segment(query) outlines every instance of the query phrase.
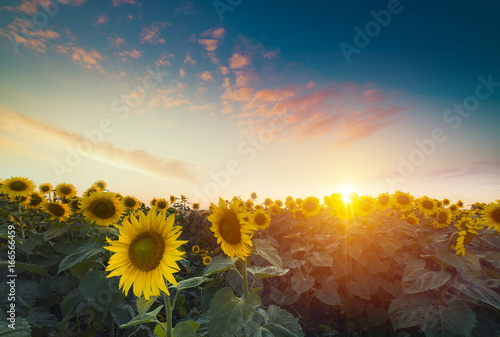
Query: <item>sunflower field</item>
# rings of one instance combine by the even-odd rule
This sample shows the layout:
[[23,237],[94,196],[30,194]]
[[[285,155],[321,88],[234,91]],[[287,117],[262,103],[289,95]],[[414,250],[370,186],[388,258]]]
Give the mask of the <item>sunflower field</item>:
[[81,194],[69,183],[36,185],[27,177],[12,177],[0,181],[0,231],[2,251],[0,281],[0,336],[166,336],[187,337],[400,336],[500,336],[500,200],[470,205],[425,196],[418,198],[401,191],[373,196],[335,193],[321,200],[312,196],[302,199],[289,196],[282,200],[259,199],[256,193],[230,200],[216,199],[206,211],[183,195],[155,198],[147,205],[132,196],[111,192],[105,181],[97,181]]

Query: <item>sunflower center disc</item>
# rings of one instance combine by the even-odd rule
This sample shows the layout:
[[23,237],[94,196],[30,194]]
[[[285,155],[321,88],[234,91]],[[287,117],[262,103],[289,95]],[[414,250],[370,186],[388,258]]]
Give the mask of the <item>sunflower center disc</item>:
[[162,259],[165,247],[165,244],[161,235],[155,232],[145,232],[136,236],[130,244],[128,254],[129,258],[133,265],[142,271],[150,271],[156,268],[160,263]]
[[398,202],[402,205],[406,205],[410,202],[409,201],[408,197],[400,195],[399,197],[398,195]]
[[425,200],[422,204],[423,208],[428,209],[429,209],[429,210],[433,208],[433,203],[431,201],[427,200]]
[[306,201],[304,205],[304,207],[307,212],[311,212],[315,210],[315,206],[316,206],[314,201]]
[[102,219],[106,219],[111,217],[114,216],[116,211],[112,201],[108,200],[97,200],[91,205],[91,209],[94,214],[98,217]]
[[383,197],[384,198],[380,198],[379,201],[382,206],[386,206],[389,200],[389,198]]
[[447,214],[444,212],[440,212],[438,216],[438,217],[441,221],[446,222],[447,220]]
[[18,181],[14,181],[16,182],[11,183],[9,187],[10,187],[11,190],[18,191],[25,191],[23,190],[27,189],[27,185],[25,183]]
[[231,244],[235,245],[241,242],[241,238],[240,225],[239,221],[234,213],[230,212],[225,214],[221,219],[219,225],[219,230],[221,235],[224,240]]
[[63,195],[69,195],[71,192],[71,188],[67,186],[65,186],[60,189],[60,190]]
[[167,204],[163,201],[161,201],[156,204],[158,208],[158,209],[162,209],[166,208]]
[[38,195],[34,194],[31,196],[30,205],[32,206],[36,206],[40,204],[42,200]]
[[51,189],[47,186],[42,186],[41,190],[44,192],[47,192]]
[[131,208],[135,207],[136,203],[134,199],[130,198],[127,198],[125,201],[126,208],[127,207]]
[[500,223],[500,208],[497,208],[492,214],[492,218],[496,223]]
[[49,204],[48,206],[48,210],[53,214],[59,217],[63,216],[65,214],[65,210],[61,205],[57,204]]
[[259,226],[263,226],[266,222],[266,218],[265,216],[261,214],[257,214],[254,218],[254,222]]

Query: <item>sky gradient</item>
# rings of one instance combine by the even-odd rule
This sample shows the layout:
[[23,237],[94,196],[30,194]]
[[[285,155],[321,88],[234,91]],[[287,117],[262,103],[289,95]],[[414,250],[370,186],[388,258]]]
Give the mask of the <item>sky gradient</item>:
[[38,183],[74,183],[80,194],[96,180],[105,180],[112,191],[136,196],[147,204],[151,198],[182,194],[205,207],[220,198],[229,199],[236,195],[246,200],[253,191],[263,198],[323,196],[342,190],[347,184],[360,194],[376,195],[397,190],[438,198],[462,199],[466,204],[500,199],[500,47],[498,41],[500,4],[495,1],[459,1],[452,4],[427,1],[382,1],[328,2],[223,0],[205,1],[71,0],[6,0],[0,8],[0,154],[2,158],[0,177],[26,176]]

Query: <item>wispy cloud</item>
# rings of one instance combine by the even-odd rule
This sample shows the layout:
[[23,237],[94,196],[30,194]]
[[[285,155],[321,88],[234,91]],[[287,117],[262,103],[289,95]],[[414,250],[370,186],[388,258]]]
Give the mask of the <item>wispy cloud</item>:
[[56,45],[54,46],[56,53],[64,55],[70,56],[75,64],[81,65],[88,69],[101,71],[100,72],[107,75],[107,72],[101,67],[100,62],[104,60],[104,57],[97,51],[93,49],[87,50],[77,45],[70,43],[65,44],[67,45]]
[[52,39],[58,39],[61,35],[54,31],[47,29],[45,30],[40,28],[33,31],[28,23],[19,18],[15,18],[5,29],[0,29],[0,35],[6,36],[14,41],[14,43],[22,45],[27,48],[40,53],[45,53],[48,48],[47,42]]
[[235,52],[230,59],[229,58],[230,63],[229,67],[233,69],[241,69],[246,67],[250,65],[251,64],[250,59],[249,57],[241,54],[237,52]]
[[159,59],[155,61],[155,65],[160,66],[171,66],[171,64],[169,61],[170,58],[175,58],[175,55],[171,53],[169,53],[165,51],[160,55]]
[[109,37],[108,36],[108,41],[110,44],[110,45],[114,47],[119,48],[125,43],[125,40],[122,38],[116,35],[114,35]]
[[189,52],[188,52],[185,59],[184,58],[184,63],[189,63],[193,65],[196,65],[196,60],[192,59],[192,58]]
[[449,166],[429,171],[426,175],[428,177],[440,179],[447,179],[474,176],[479,174],[483,174],[487,173],[492,174],[498,177],[500,173],[500,162],[490,161],[479,161],[457,166]]
[[[152,174],[165,179],[174,180],[190,183],[194,183],[200,170],[197,166],[174,159],[170,158],[159,158],[144,150],[126,150],[104,141],[98,143],[92,144],[91,151],[88,157],[101,162],[140,172],[146,175]],[[4,106],[0,106],[0,129],[4,134],[17,135],[23,134],[26,137],[19,137],[17,142],[20,147],[19,140],[25,140],[24,143],[36,142],[39,146],[41,142],[47,146],[62,148],[69,146],[76,148],[77,144],[82,144],[89,141],[83,136],[73,133],[28,117],[18,112],[13,112]],[[64,158],[60,158],[60,164],[65,165]]]
[[184,4],[176,8],[174,12],[176,15],[181,13],[187,15],[194,15],[195,13],[194,6],[192,2],[188,1],[187,0]]
[[[16,7],[10,6],[4,7],[5,9],[23,14],[30,15],[34,15],[42,8],[52,9],[54,6],[51,0],[22,0],[20,4]],[[56,0],[60,4],[67,5],[80,6],[87,2],[84,0]]]
[[136,3],[136,1],[134,0],[112,0],[112,5],[116,7],[123,4],[135,5]]
[[96,22],[97,25],[101,25],[107,23],[109,20],[109,16],[105,14],[101,14],[98,18]]
[[165,29],[166,27],[171,25],[170,23],[166,22],[154,22],[142,28],[142,31],[140,35],[140,43],[163,44],[165,44],[165,41],[161,34],[160,28]]
[[209,71],[205,71],[198,75],[198,76],[201,80],[208,81],[214,81],[214,78],[211,72]]

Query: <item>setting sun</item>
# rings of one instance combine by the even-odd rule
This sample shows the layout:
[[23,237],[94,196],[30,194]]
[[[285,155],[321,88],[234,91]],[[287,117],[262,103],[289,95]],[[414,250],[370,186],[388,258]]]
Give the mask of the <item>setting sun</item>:
[[351,202],[351,194],[352,194],[354,190],[352,186],[350,185],[344,185],[341,190],[342,196],[342,198],[345,204],[347,204]]

